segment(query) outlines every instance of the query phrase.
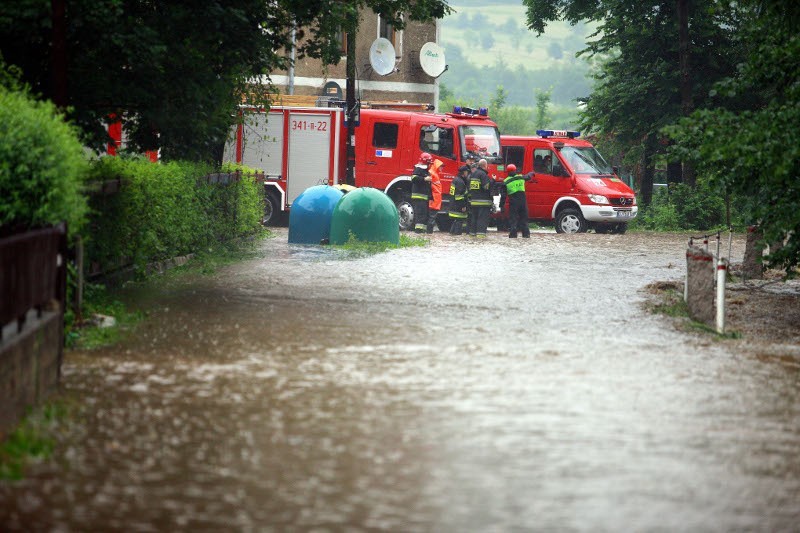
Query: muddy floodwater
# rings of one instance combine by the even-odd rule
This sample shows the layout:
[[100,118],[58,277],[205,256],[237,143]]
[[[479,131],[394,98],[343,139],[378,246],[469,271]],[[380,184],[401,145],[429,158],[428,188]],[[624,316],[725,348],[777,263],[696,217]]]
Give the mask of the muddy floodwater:
[[[322,247],[287,245],[286,229],[277,229],[276,236],[261,243],[258,257],[190,282],[177,282],[137,296],[136,305],[151,311],[135,337],[110,350],[67,353],[62,388],[81,405],[80,415],[61,437],[52,461],[34,467],[25,481],[0,484],[0,529],[27,531],[361,531],[486,532],[558,530],[623,531],[787,531],[800,529],[800,376],[797,365],[756,356],[741,343],[681,332],[664,318],[642,312],[643,286],[655,280],[682,279],[687,235],[562,235],[535,232],[529,241],[491,233],[485,242],[435,233],[429,245],[356,258]],[[733,243],[733,259],[743,255],[743,238]]]

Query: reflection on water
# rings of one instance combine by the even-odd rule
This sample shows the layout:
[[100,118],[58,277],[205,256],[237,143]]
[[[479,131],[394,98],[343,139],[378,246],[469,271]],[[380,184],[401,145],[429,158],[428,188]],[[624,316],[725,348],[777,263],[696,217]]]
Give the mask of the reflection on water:
[[800,524],[800,398],[797,369],[738,352],[736,344],[689,337],[639,309],[641,287],[656,279],[678,279],[683,273],[683,236],[629,234],[624,236],[534,234],[531,240],[510,241],[497,234],[481,243],[434,233],[430,247],[395,250],[367,258],[347,259],[345,253],[318,247],[287,245],[285,231],[263,245],[263,258],[234,266],[190,286],[174,286],[155,294],[139,294],[140,304],[153,310],[140,335],[120,347],[100,353],[70,353],[64,367],[64,389],[85,402],[81,420],[64,438],[53,463],[39,467],[22,483],[0,485],[0,516],[7,529],[122,530],[285,530],[499,531],[565,529],[620,530],[788,530]]

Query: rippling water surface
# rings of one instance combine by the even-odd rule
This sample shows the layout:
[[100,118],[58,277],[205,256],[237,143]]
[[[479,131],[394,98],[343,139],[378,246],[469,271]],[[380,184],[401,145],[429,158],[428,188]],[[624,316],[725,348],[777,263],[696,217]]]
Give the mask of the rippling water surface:
[[[138,304],[152,312],[135,339],[108,351],[67,354],[63,387],[84,405],[80,420],[64,435],[52,463],[37,467],[24,482],[0,485],[0,517],[11,530],[297,530],[488,531],[559,530],[793,530],[800,524],[800,390],[797,367],[759,360],[734,343],[679,333],[661,318],[643,313],[641,287],[654,280],[681,279],[686,238],[678,235],[561,235],[542,233],[514,241],[492,233],[485,243],[434,233],[430,245],[359,258],[322,248],[287,245],[285,229],[264,243],[260,258],[231,266],[211,277],[138,296]],[[743,243],[734,242],[734,256],[741,256]]]

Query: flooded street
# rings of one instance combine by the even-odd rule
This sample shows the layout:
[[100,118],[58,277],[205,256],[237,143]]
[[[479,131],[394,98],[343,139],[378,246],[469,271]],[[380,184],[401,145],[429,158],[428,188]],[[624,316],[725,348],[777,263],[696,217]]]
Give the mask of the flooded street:
[[[287,244],[286,229],[277,229],[275,238],[263,241],[258,258],[224,268],[216,274],[139,295],[137,304],[151,313],[134,338],[110,350],[66,354],[62,387],[82,405],[79,420],[64,434],[51,463],[37,466],[23,482],[0,484],[0,525],[9,530],[242,531],[501,531],[796,530],[800,521],[800,378],[797,367],[760,359],[736,342],[678,332],[665,318],[644,313],[642,287],[653,281],[683,278],[686,235],[636,233],[617,235],[534,233],[529,241],[491,233],[485,243],[435,232],[428,247],[399,249],[367,257],[351,257],[338,250]],[[736,238],[732,257],[743,257],[743,238]]]

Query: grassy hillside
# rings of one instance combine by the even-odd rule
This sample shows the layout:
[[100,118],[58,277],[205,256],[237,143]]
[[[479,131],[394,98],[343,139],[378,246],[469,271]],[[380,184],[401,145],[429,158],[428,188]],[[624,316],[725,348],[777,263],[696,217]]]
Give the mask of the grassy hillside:
[[549,25],[544,34],[538,37],[525,26],[525,9],[521,2],[504,1],[493,2],[461,0],[451,5],[456,12],[442,21],[440,42],[445,49],[449,69],[439,80],[458,97],[487,102],[495,92],[498,85],[502,85],[508,93],[507,105],[534,106],[536,90],[552,90],[552,103],[561,108],[576,108],[576,98],[588,96],[591,85],[588,75],[589,67],[587,61],[575,57],[576,52],[584,48],[588,37],[594,30],[584,23],[574,26],[560,22]]

